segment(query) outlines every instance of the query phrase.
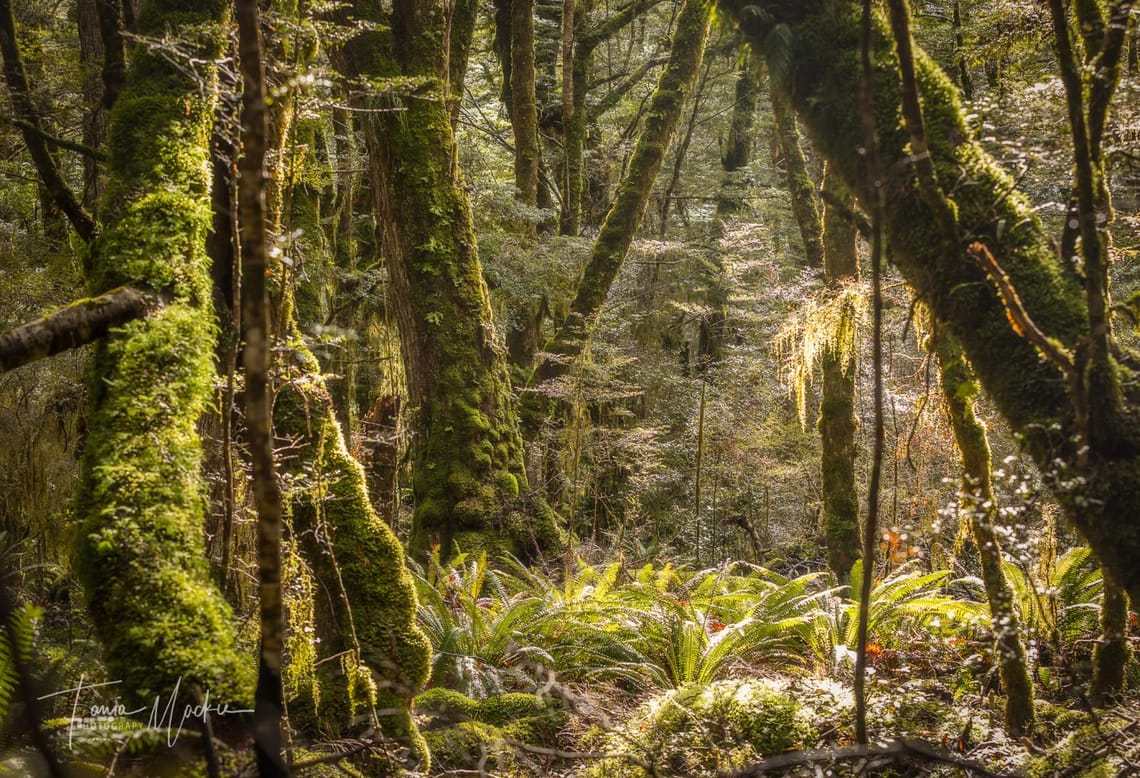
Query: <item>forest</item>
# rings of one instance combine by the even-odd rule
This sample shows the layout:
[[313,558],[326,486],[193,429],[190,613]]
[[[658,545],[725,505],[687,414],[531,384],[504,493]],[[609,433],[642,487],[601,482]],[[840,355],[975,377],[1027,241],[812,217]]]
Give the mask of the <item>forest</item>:
[[0,776],[451,776],[661,778],[669,776],[1140,776],[1140,12],[1131,0],[0,0]]

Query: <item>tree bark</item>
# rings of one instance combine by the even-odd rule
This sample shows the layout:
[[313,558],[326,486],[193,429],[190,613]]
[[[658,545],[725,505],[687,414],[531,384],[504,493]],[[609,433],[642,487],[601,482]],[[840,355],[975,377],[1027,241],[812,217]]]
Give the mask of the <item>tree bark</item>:
[[1013,592],[1003,573],[1001,548],[995,526],[999,516],[991,479],[991,456],[984,424],[976,417],[974,405],[979,389],[971,370],[955,343],[939,327],[933,335],[933,346],[939,362],[944,407],[950,420],[962,461],[963,481],[958,513],[968,522],[980,558],[983,584],[989,606],[1001,679],[1006,696],[1004,715],[1006,729],[1012,737],[1018,738],[1031,732],[1034,719],[1033,689],[1017,613],[1013,606]]
[[[390,109],[363,114],[374,203],[390,277],[415,432],[411,450],[415,506],[410,546],[414,554],[425,555],[437,544],[445,556],[456,549],[505,551],[525,558],[562,547],[557,518],[543,500],[533,500],[527,482],[515,400],[510,385],[505,350],[493,326],[488,294],[477,252],[470,205],[460,179],[452,127],[441,95],[446,91],[447,63],[439,48],[446,29],[443,8],[428,0],[401,0],[387,20],[395,34],[391,46],[367,32],[354,40],[347,60],[360,76],[394,72],[423,81],[422,88],[385,97],[377,107]],[[363,19],[382,20],[382,6],[373,0],[357,0],[356,11]]]
[[[139,46],[133,51],[132,68],[111,115],[111,161],[104,208],[106,222],[87,259],[88,281],[95,292],[128,283],[144,290],[166,290],[172,301],[149,317],[126,324],[102,341],[95,355],[89,424],[77,510],[76,565],[110,677],[121,680],[124,698],[150,706],[156,697],[177,694],[176,705],[193,703],[195,688],[209,692],[212,703],[248,709],[253,698],[253,663],[237,649],[236,625],[222,595],[212,583],[203,553],[204,485],[200,470],[201,444],[195,425],[212,399],[214,336],[209,265],[203,246],[210,224],[208,148],[213,110],[213,67],[206,64],[195,74],[167,61],[162,53]],[[145,36],[173,34],[193,47],[200,63],[212,63],[221,55],[228,4],[217,0],[188,6],[176,0],[151,0],[138,19],[138,32]],[[236,726],[236,717],[224,717],[217,725]]]
[[[589,262],[580,280],[568,315],[560,325],[547,349],[555,358],[547,358],[537,369],[532,382],[539,383],[565,374],[570,359],[580,353],[589,326],[598,316],[644,216],[653,184],[661,167],[675,130],[685,99],[700,69],[712,16],[712,3],[708,0],[685,0],[678,17],[669,62],[660,78],[645,119],[644,127],[628,169],[593,247]],[[583,108],[575,105],[576,116]]]
[[[890,206],[885,224],[898,268],[960,343],[984,386],[1037,461],[1061,503],[1102,562],[1134,599],[1140,594],[1140,526],[1124,518],[1140,513],[1140,426],[1135,413],[1140,402],[1124,380],[1132,373],[1133,359],[1114,343],[1108,364],[1121,378],[1110,395],[1089,398],[1101,406],[1101,419],[1085,453],[1080,450],[1076,407],[1061,367],[1041,358],[1035,346],[1010,327],[1005,305],[976,264],[963,260],[963,250],[947,251],[935,227],[937,221],[904,161],[909,139],[900,119],[900,80],[891,37],[878,24],[874,41],[877,121],[883,170],[896,171],[885,180]],[[957,91],[934,63],[920,53],[917,58],[918,83],[927,122],[927,139],[938,180],[960,182],[951,193],[958,224],[974,238],[990,248],[1012,280],[1028,313],[1049,338],[1070,349],[1090,333],[1083,290],[1057,263],[1041,225],[1024,195],[974,140],[963,120]],[[862,200],[870,196],[859,146],[857,87],[858,9],[821,0],[766,0],[764,17],[751,13],[743,0],[720,0],[725,11],[740,22],[750,43],[759,50],[773,24],[787,24],[791,32],[790,80],[793,103],[817,150]]]
[[265,163],[267,133],[265,72],[258,0],[238,0],[234,8],[238,27],[240,67],[242,79],[242,155],[239,161],[239,197],[242,274],[242,318],[245,417],[257,521],[258,572],[260,601],[260,647],[253,722],[254,751],[260,777],[277,778],[290,774],[284,760],[282,724],[284,708],[282,670],[285,629],[281,583],[282,567],[282,496],[275,469],[269,372],[271,367],[269,301],[265,278],[269,269],[266,233],[265,188],[267,173]]

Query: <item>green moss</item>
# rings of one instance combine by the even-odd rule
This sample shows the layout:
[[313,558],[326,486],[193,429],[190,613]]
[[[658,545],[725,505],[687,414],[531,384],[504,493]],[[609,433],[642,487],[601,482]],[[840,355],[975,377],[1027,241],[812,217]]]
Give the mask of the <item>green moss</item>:
[[[428,678],[431,645],[414,622],[416,596],[399,541],[371,507],[361,466],[348,454],[330,397],[321,378],[313,373],[315,361],[300,343],[292,346],[300,368],[278,394],[275,412],[277,434],[297,441],[294,457],[288,461],[288,471],[298,479],[289,494],[295,532],[301,542],[314,575],[324,592],[319,596],[316,617],[322,659],[360,648],[360,660],[371,672],[376,687],[375,709],[389,711],[379,720],[384,733],[405,743],[414,759],[426,760],[426,746],[410,715],[411,699]],[[327,727],[342,727],[369,707],[366,697],[357,695],[358,707],[346,710],[347,679],[344,673],[327,676],[319,698],[327,704],[321,715]],[[341,586],[352,611],[346,610]]]
[[515,764],[509,740],[539,745],[553,745],[558,731],[565,723],[566,717],[558,701],[520,693],[509,693],[477,701],[451,690],[436,688],[427,691],[416,699],[416,712],[424,721],[424,729],[435,769],[496,769],[510,771]]
[[[653,774],[712,775],[740,768],[766,757],[812,744],[817,736],[809,717],[791,691],[763,681],[722,681],[704,686],[696,685],[665,693],[654,698],[637,710],[630,719],[609,737],[606,750],[615,755],[588,768],[583,774],[589,778],[643,778]],[[622,757],[627,756],[650,767],[653,772]]]
[[[253,647],[239,645],[230,609],[211,581],[203,556],[205,500],[200,468],[201,444],[195,427],[212,396],[214,335],[208,263],[203,246],[209,223],[207,140],[213,117],[212,102],[202,98],[202,81],[165,64],[162,57],[141,47],[134,53],[131,73],[111,115],[111,162],[103,231],[86,258],[92,292],[123,283],[169,292],[174,302],[148,318],[115,330],[99,346],[94,361],[89,428],[78,507],[81,522],[76,539],[76,566],[111,678],[121,679],[125,699],[148,706],[173,694],[184,705],[197,690],[210,693],[212,703],[251,708],[253,685]],[[178,34],[204,31],[203,50],[208,52],[219,39],[224,3],[195,4],[192,9],[162,0],[148,4],[138,24]],[[200,74],[209,85],[213,70]],[[222,725],[237,726],[235,716]]]

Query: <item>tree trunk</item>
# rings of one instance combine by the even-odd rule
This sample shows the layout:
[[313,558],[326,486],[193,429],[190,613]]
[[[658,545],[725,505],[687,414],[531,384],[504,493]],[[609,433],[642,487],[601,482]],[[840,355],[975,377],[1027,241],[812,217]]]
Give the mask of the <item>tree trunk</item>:
[[[317,632],[322,639],[317,647],[317,661],[328,660],[321,673],[320,711],[300,710],[293,714],[302,723],[314,716],[321,727],[337,731],[361,715],[382,711],[378,722],[385,735],[398,741],[426,769],[428,749],[411,716],[411,700],[427,681],[431,647],[415,623],[416,596],[400,542],[372,508],[362,468],[349,454],[318,364],[292,326],[289,346],[292,362],[285,367],[282,387],[276,398],[274,417],[277,438],[292,445],[287,467],[295,485],[288,495],[294,537],[298,539],[321,592],[314,603]],[[377,688],[374,700],[360,691],[357,676],[361,665],[371,671]],[[336,663],[335,657],[350,657],[353,661]]]
[[1006,729],[1012,737],[1018,738],[1031,732],[1034,719],[1033,689],[1011,588],[1002,571],[1002,556],[995,524],[999,516],[991,481],[991,456],[984,424],[975,415],[974,403],[979,389],[971,370],[955,343],[939,328],[932,337],[939,362],[944,406],[948,414],[962,459],[963,479],[959,515],[967,520],[980,556],[983,583],[991,615],[1002,684],[1006,695],[1004,716]]
[[511,0],[511,62],[510,81],[512,100],[511,120],[514,133],[515,147],[515,177],[519,200],[525,204],[533,206],[537,204],[539,180],[540,151],[538,137],[538,116],[536,100],[535,34],[534,25],[534,0]]
[[[855,479],[856,433],[855,399],[856,353],[852,348],[848,354],[829,349],[821,358],[822,386],[819,426],[821,437],[821,482],[824,516],[824,529],[828,552],[828,563],[841,583],[847,583],[854,563],[860,556],[859,505]],[[825,280],[830,290],[837,292],[859,279],[856,227],[838,207],[825,203],[822,235]],[[837,204],[850,203],[850,195],[828,172],[824,180],[824,188],[833,195]],[[852,317],[853,311],[843,310],[842,315]]]
[[[1086,452],[1080,441],[1078,411],[1062,368],[1042,358],[1034,345],[1010,326],[1005,306],[981,269],[967,259],[964,250],[946,251],[935,220],[906,164],[908,137],[900,117],[900,80],[891,36],[877,23],[873,43],[879,148],[883,170],[894,171],[884,182],[890,204],[885,224],[896,263],[910,284],[927,298],[936,316],[959,341],[984,386],[1037,461],[1059,500],[1102,562],[1134,599],[1140,596],[1140,526],[1126,518],[1140,513],[1140,425],[1135,416],[1140,399],[1123,389],[1137,361],[1114,344],[1108,364],[1121,378],[1108,393],[1090,398],[1100,418]],[[917,64],[932,160],[940,181],[966,181],[952,192],[958,223],[997,257],[1037,327],[1063,347],[1071,350],[1090,332],[1084,290],[1058,265],[1036,214],[1011,180],[979,146],[964,123],[956,89],[933,62],[920,53]],[[753,14],[745,0],[721,0],[724,10],[741,22],[750,43],[760,52],[772,25],[787,24],[791,32],[790,82],[794,105],[817,150],[862,199],[872,196],[866,176],[858,122],[858,8],[819,0],[766,0],[764,16]]]
[[769,89],[773,111],[776,139],[784,161],[786,186],[791,199],[792,210],[797,222],[804,248],[807,267],[820,268],[824,263],[824,249],[822,235],[822,225],[814,182],[807,168],[807,163],[800,140],[796,119],[787,97],[782,92],[782,86],[775,83],[770,79]]
[[[208,145],[213,116],[212,66],[204,65],[194,74],[166,61],[164,53],[137,46],[131,71],[111,114],[111,162],[105,202],[106,223],[87,260],[88,280],[95,293],[126,282],[150,292],[168,288],[172,302],[150,317],[127,324],[108,336],[97,350],[90,393],[89,430],[78,502],[77,569],[111,678],[122,679],[124,697],[147,705],[180,689],[177,705],[191,703],[195,687],[210,693],[211,703],[247,709],[253,698],[253,662],[237,650],[237,636],[230,609],[211,581],[203,554],[204,486],[200,471],[201,445],[195,426],[212,398],[214,339],[209,263],[203,247],[210,224]],[[173,34],[196,48],[199,63],[213,63],[226,41],[220,24],[229,11],[226,2],[186,3],[152,0],[137,20],[140,35]]]
[[268,296],[265,277],[269,271],[265,213],[266,95],[264,57],[257,0],[238,0],[235,9],[239,38],[239,61],[242,80],[242,155],[239,161],[239,200],[242,271],[242,334],[244,342],[243,361],[246,381],[244,399],[257,527],[260,632],[258,672],[253,719],[254,751],[260,777],[277,778],[290,775],[283,757],[283,730],[284,707],[282,673],[285,626],[282,595],[282,496],[276,473],[272,427],[270,380],[271,359]]
[[[550,380],[566,372],[569,360],[580,352],[589,326],[598,316],[644,216],[651,191],[673,136],[685,99],[700,69],[712,16],[712,0],[685,0],[679,13],[669,61],[660,78],[645,119],[644,127],[628,169],[594,244],[590,260],[579,283],[569,313],[554,336],[548,350],[560,358],[546,360],[536,371],[535,382]],[[575,116],[582,114],[583,107],[575,106]]]
[[749,48],[742,53],[743,61],[738,71],[735,87],[735,99],[728,136],[721,142],[721,167],[724,174],[717,200],[716,218],[723,219],[744,209],[747,188],[744,173],[751,160],[754,142],[753,133],[757,107],[759,61]]
[[[429,0],[402,0],[389,18],[396,44],[388,48],[373,34],[358,35],[349,52],[350,63],[364,76],[395,72],[424,82],[417,92],[394,94],[377,107],[398,109],[363,114],[372,189],[383,249],[389,265],[395,310],[416,434],[412,446],[414,511],[411,551],[422,556],[437,544],[447,556],[457,547],[467,551],[489,548],[525,557],[562,547],[557,518],[541,499],[527,507],[529,495],[515,400],[509,381],[505,350],[492,325],[492,314],[476,246],[469,201],[460,181],[452,128],[442,95],[446,90],[447,64],[439,43],[445,33],[444,9]],[[357,0],[357,13],[366,19],[381,20],[381,5],[373,0]]]
[[1093,703],[1098,706],[1110,705],[1124,688],[1125,670],[1131,654],[1127,637],[1128,602],[1125,593],[1108,572],[1103,570],[1103,595],[1101,609],[1101,637],[1094,650],[1093,661],[1094,671],[1090,693]]

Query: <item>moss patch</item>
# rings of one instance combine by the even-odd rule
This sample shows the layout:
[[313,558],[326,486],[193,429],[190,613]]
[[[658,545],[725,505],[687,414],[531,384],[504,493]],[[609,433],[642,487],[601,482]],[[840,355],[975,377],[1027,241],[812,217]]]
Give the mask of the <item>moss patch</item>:
[[[810,714],[802,707],[795,694],[777,683],[760,680],[746,680],[689,686],[657,696],[641,707],[609,738],[607,751],[618,756],[597,763],[582,774],[594,778],[646,778],[653,774],[708,775],[739,768],[765,757],[812,745],[818,735],[810,722]],[[652,773],[640,764],[653,768]]]

